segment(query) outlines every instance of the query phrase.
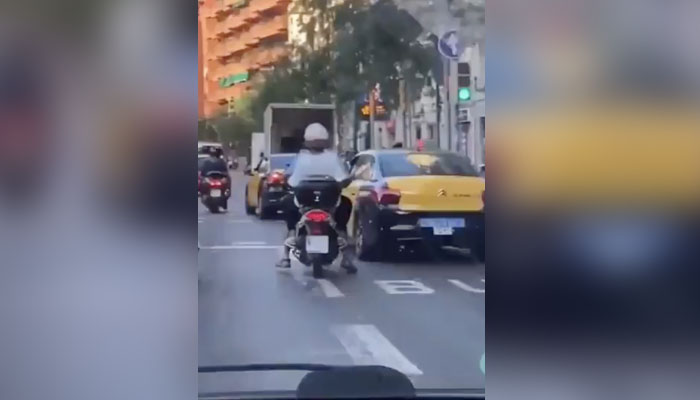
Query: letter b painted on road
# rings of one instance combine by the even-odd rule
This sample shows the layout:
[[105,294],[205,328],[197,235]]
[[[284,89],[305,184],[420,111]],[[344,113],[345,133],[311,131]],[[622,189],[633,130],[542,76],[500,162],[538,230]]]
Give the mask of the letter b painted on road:
[[434,293],[434,290],[420,282],[411,280],[376,280],[375,283],[381,288],[389,294],[430,294]]

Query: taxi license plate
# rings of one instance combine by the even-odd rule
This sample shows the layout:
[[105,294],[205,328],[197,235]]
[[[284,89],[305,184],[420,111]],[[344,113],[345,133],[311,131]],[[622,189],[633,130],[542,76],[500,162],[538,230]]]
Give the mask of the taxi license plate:
[[327,254],[329,251],[329,236],[306,236],[306,252],[312,254]]
[[212,198],[213,197],[221,197],[221,190],[219,189],[212,189],[210,194]]
[[433,228],[433,235],[452,235],[454,231],[454,228],[465,228],[465,220],[462,218],[421,218],[419,221],[419,225],[424,228]]

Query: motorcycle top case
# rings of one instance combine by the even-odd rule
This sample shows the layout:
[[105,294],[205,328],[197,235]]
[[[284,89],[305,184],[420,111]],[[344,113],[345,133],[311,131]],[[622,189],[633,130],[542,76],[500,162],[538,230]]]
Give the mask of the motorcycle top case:
[[335,207],[340,196],[341,192],[341,187],[336,181],[326,180],[306,180],[301,182],[294,190],[294,194],[299,204],[303,207],[315,207],[329,210]]

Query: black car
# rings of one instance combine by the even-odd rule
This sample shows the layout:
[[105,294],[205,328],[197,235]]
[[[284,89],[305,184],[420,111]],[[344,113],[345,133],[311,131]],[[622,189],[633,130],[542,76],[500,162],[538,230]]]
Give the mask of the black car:
[[280,208],[279,204],[283,196],[288,193],[288,188],[284,172],[294,161],[296,157],[296,153],[271,154],[268,162],[264,164],[258,172],[259,178],[258,193],[255,212],[262,220],[276,215]]

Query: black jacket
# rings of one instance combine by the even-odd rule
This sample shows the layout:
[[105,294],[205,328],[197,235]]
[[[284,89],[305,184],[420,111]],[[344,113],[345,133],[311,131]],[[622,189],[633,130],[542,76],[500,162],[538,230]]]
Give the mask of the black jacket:
[[228,168],[226,162],[222,158],[214,157],[208,157],[203,163],[201,170],[201,175],[204,176],[211,172],[218,172],[228,176]]

